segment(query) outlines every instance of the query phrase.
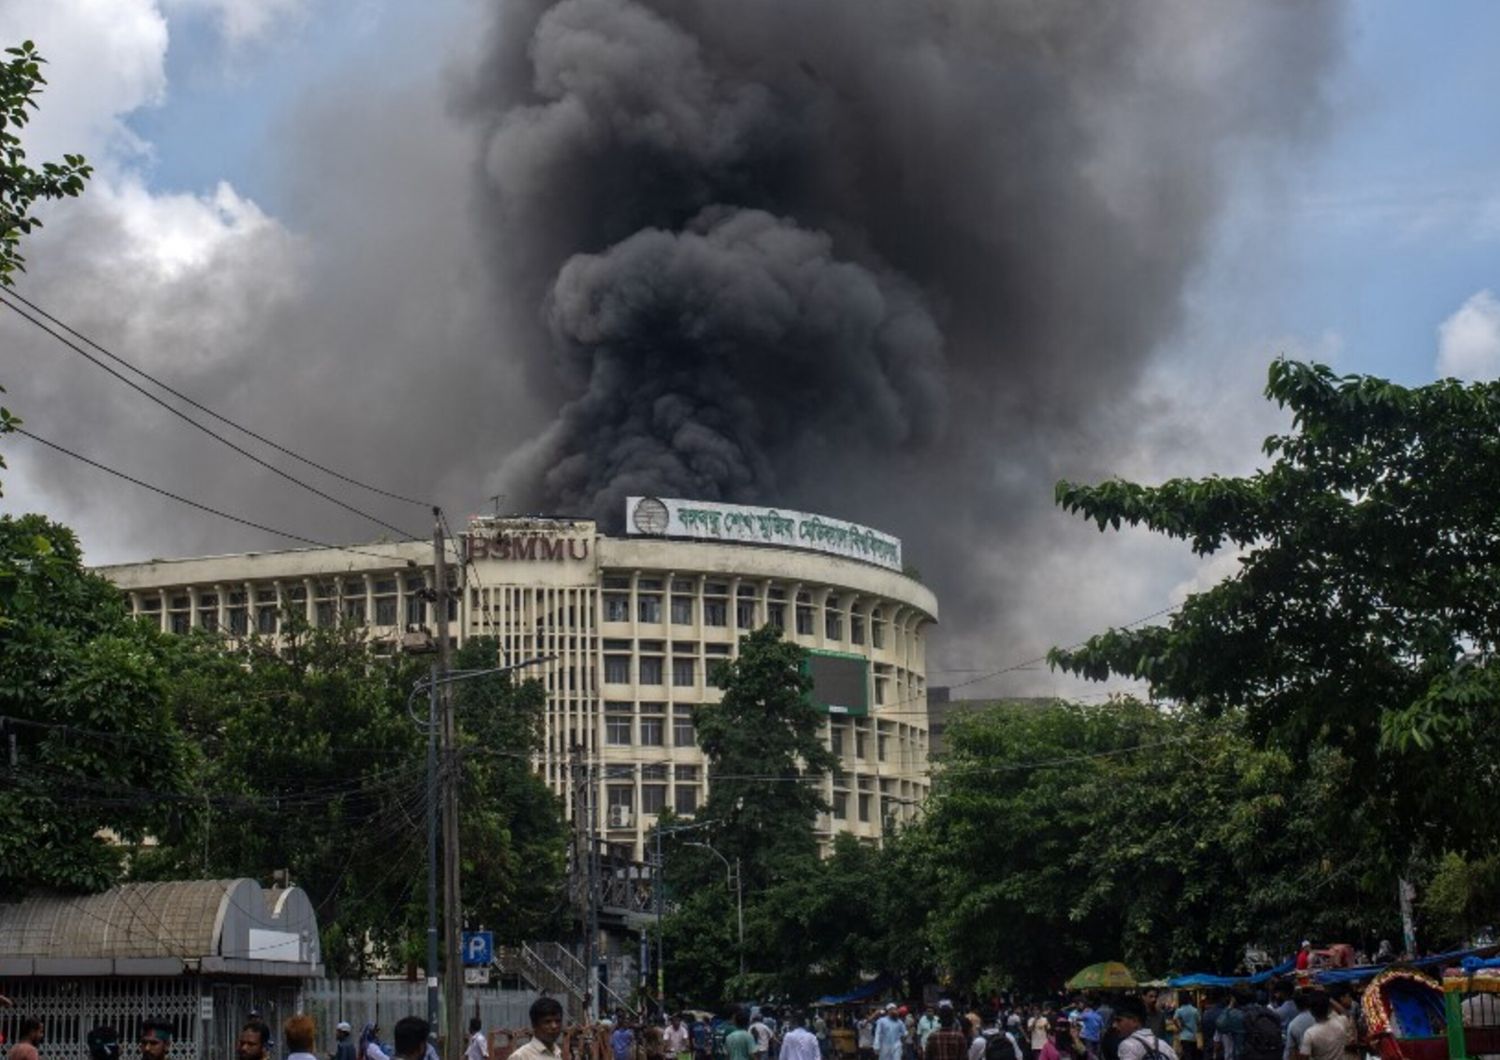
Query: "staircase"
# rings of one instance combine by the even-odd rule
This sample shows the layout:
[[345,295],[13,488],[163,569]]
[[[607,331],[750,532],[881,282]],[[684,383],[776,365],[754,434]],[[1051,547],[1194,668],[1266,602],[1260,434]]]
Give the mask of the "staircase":
[[[568,1008],[575,1018],[582,1018],[589,981],[588,970],[580,959],[567,947],[557,942],[538,942],[497,948],[493,964],[502,974],[521,978],[542,993],[566,998]],[[600,1006],[611,1010],[623,1009],[633,1017],[638,1015],[634,1006],[606,985],[601,985]]]

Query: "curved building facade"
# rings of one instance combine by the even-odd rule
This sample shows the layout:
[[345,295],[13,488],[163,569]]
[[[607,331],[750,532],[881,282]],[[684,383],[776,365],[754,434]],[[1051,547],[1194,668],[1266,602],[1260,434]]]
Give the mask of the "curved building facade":
[[[768,623],[808,650],[816,700],[827,714],[823,737],[843,764],[843,775],[824,784],[830,809],[817,823],[824,839],[839,831],[876,839],[888,820],[908,818],[928,791],[925,635],[938,616],[935,595],[900,570],[898,541],[860,527],[810,515],[633,498],[627,537],[606,536],[593,521],[546,518],[475,518],[448,554],[451,637],[496,636],[508,661],[546,658],[526,672],[543,682],[548,695],[544,743],[535,765],[577,824],[639,854],[646,834],[663,808],[692,815],[707,795],[707,765],[693,733],[692,709],[719,699],[708,678],[715,661],[735,656],[741,635]],[[301,610],[315,626],[355,620],[394,648],[409,628],[433,629],[433,547],[422,541],[345,548],[305,549],[115,565],[98,569],[122,589],[136,615],[159,622],[164,632],[213,629],[232,636],[277,634],[283,609]]]

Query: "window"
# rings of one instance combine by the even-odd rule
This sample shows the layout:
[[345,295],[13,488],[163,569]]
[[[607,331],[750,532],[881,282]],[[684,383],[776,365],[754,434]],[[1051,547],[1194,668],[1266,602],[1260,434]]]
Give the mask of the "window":
[[343,604],[343,610],[344,618],[349,621],[362,624],[365,620],[366,612],[366,601],[363,595],[356,598],[345,597]]
[[604,599],[604,620],[610,622],[626,622],[630,621],[629,596],[624,594],[605,594]]
[[663,587],[663,581],[659,578],[640,578],[637,584],[637,589],[641,592],[660,592]]
[[847,809],[848,793],[843,791],[834,791],[831,802],[832,816],[835,820],[845,820],[847,817]]
[[227,615],[229,632],[234,636],[245,636],[248,631],[249,617],[247,608],[243,606],[230,608]]
[[270,635],[276,633],[278,611],[274,605],[259,605],[256,611],[256,626],[259,633],[265,635]]
[[852,643],[863,645],[865,642],[865,618],[861,616],[851,614],[850,619],[850,638]]
[[[640,720],[640,745],[659,747],[664,745],[664,729],[665,723],[664,716],[659,714],[643,714]],[[646,710],[648,705],[642,704],[642,711]]]
[[694,786],[685,786],[678,784],[675,789],[674,796],[674,809],[677,814],[684,815],[691,815],[696,813],[698,805],[698,788]]
[[626,655],[606,655],[604,659],[605,669],[605,675],[604,679],[606,684],[630,684],[630,657]]
[[755,621],[755,602],[751,600],[739,600],[736,604],[736,626],[740,629],[750,629],[754,627]]
[[620,785],[612,784],[607,786],[607,805],[612,810],[619,808],[629,811],[634,807],[634,789],[632,785]]
[[424,596],[426,587],[419,582],[414,586],[409,580],[405,605],[405,623],[410,626],[421,626],[426,624],[426,601]]
[[866,756],[866,732],[862,729],[856,728],[854,732],[854,758],[863,760]]
[[668,766],[663,763],[643,763],[640,767],[640,776],[643,781],[666,781],[668,777]]
[[830,749],[832,754],[842,757],[844,753],[844,726],[837,724],[831,724],[830,729]]
[[877,734],[877,757],[879,761],[884,762],[887,758],[887,748],[888,736],[883,733]]
[[825,615],[825,637],[830,640],[842,640],[843,618],[841,611],[828,610]]
[[692,716],[692,706],[675,705],[673,716],[673,745],[680,748],[693,746],[695,742],[695,734]]
[[675,779],[679,782],[689,782],[696,783],[700,775],[700,770],[698,766],[694,765],[678,765],[674,767]]
[[661,615],[662,599],[660,595],[639,595],[637,601],[638,618],[639,622],[649,624],[659,624],[662,620]]
[[785,604],[772,603],[767,606],[767,616],[768,624],[778,629],[785,630]]
[[879,677],[874,681],[875,704],[880,705],[885,703],[887,678]]
[[676,687],[691,687],[695,685],[696,669],[696,660],[691,658],[674,658],[672,664],[672,684]]
[[397,619],[397,599],[393,596],[383,596],[377,598],[375,602],[375,624],[383,626],[395,626]]
[[632,720],[630,714],[606,714],[606,744],[613,746],[629,746],[632,742],[631,724]]
[[185,634],[189,632],[190,628],[190,615],[186,612],[173,612],[170,617],[170,628],[172,633],[179,634]]
[[606,589],[630,589],[630,580],[629,576],[619,575],[609,575],[604,578],[603,587]]
[[880,610],[876,609],[871,612],[871,643],[873,647],[878,649],[883,648],[885,623],[882,619]]
[[683,596],[672,596],[670,610],[671,623],[679,625],[689,625],[693,624],[694,602],[693,597]]
[[703,603],[704,625],[712,627],[723,627],[727,625],[727,608],[726,601],[722,599],[705,599]]
[[255,601],[258,603],[277,603],[278,595],[275,586],[267,588],[257,588],[255,592]]
[[319,600],[315,606],[316,625],[320,627],[333,627],[336,623],[336,611],[334,602],[327,600]]
[[668,788],[666,784],[649,783],[641,786],[641,804],[642,812],[646,814],[660,814],[666,806]]
[[858,817],[861,822],[870,822],[870,817],[871,795],[862,791],[857,797],[858,811]]
[[641,657],[639,661],[639,683],[643,685],[661,685],[663,681],[663,659],[659,657]]
[[159,612],[161,609],[161,601],[159,597],[150,597],[142,600],[140,604],[140,610],[143,612]]
[[796,609],[796,631],[798,635],[809,636],[813,635],[813,613],[811,607],[799,605]]

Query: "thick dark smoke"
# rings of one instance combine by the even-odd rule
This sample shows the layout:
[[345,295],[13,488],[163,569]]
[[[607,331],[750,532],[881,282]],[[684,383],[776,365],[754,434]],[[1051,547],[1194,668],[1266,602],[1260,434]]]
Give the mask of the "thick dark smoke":
[[513,353],[525,357],[533,390],[558,410],[553,425],[500,473],[536,507],[592,512],[615,525],[627,491],[803,504],[902,532],[949,605],[970,620],[1005,601],[1005,586],[966,576],[944,556],[1018,546],[1050,506],[1050,485],[1061,469],[1087,474],[1108,461],[1086,456],[1093,422],[1120,403],[1178,319],[1180,295],[1203,250],[1232,172],[1303,136],[1315,123],[1339,13],[1332,5],[953,0],[513,0],[505,6],[466,103],[485,133],[481,194]]

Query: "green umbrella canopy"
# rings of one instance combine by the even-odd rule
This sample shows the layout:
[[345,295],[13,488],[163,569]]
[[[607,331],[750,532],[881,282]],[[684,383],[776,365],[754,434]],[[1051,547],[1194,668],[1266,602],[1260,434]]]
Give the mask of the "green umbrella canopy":
[[1126,989],[1136,987],[1138,983],[1137,978],[1127,966],[1119,962],[1104,962],[1088,966],[1081,970],[1066,982],[1066,987],[1070,989]]

